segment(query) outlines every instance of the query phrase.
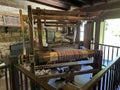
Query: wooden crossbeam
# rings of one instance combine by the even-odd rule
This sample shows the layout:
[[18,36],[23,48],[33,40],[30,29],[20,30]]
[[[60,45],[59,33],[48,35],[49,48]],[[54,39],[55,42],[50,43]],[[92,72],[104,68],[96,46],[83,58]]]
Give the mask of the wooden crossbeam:
[[34,15],[39,15],[37,14],[44,15],[57,15],[61,16],[59,15],[68,16],[99,16],[100,15],[102,11],[92,12],[83,12],[79,10],[71,11],[67,11],[53,10],[39,9],[32,9],[33,16]]
[[[18,25],[0,25],[0,27],[11,27],[20,28],[21,26],[20,25],[16,26]],[[26,25],[25,27],[27,27]]]
[[[32,9],[32,11],[34,15],[38,15],[40,13],[42,15],[65,15],[74,16],[79,15],[80,11],[66,11],[58,10],[54,10],[40,9]],[[85,12],[82,12],[82,14],[85,14]]]
[[[41,21],[41,23],[54,24],[77,24],[79,22],[75,21],[71,21],[73,22],[67,21]],[[37,23],[36,21],[35,23]]]
[[71,27],[76,27],[78,22],[74,22],[62,21],[55,21],[57,22],[53,21],[54,22],[50,21],[52,22],[48,21],[46,23],[46,20],[45,20],[41,23],[44,23],[46,27],[47,26],[60,27],[66,27],[64,26]]
[[92,20],[96,18],[96,16],[90,17],[83,17],[69,16],[52,16],[46,15],[44,16],[33,16],[34,19],[42,19],[47,20],[45,19],[50,20],[67,20],[74,21],[87,20]]
[[[93,63],[91,62],[87,63],[89,62],[85,63],[81,63],[80,61],[74,61],[76,62],[71,62],[67,63],[69,62],[59,63],[51,64],[45,65],[41,65],[37,66],[39,65],[35,66],[35,69],[42,69],[45,68],[43,69],[47,68],[51,68],[60,67],[69,66],[82,65],[92,65]],[[81,59],[81,61],[82,61],[82,60]]]
[[71,24],[65,24],[61,25],[53,24],[47,24],[44,26],[53,27],[66,27],[64,26],[69,27],[77,27],[77,25]]
[[[49,75],[43,76],[39,76],[39,79],[44,79],[45,78],[49,80],[50,79],[61,77],[67,76],[66,75],[66,73],[61,73],[59,74]],[[89,69],[91,70],[86,70],[77,72],[73,72],[74,75],[86,74],[91,73],[95,73],[99,71],[99,69]],[[69,72],[68,76],[70,74]]]

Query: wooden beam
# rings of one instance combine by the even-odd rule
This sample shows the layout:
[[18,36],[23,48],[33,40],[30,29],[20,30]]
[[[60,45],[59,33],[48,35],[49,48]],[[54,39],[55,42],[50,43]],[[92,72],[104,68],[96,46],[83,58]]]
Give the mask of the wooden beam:
[[80,35],[81,35],[80,26],[82,23],[83,22],[79,22],[78,21],[77,26],[75,30],[77,31],[73,33],[77,33],[76,34],[74,38],[75,38],[75,43],[78,43],[76,42],[80,43],[80,38],[81,40]]
[[84,46],[89,49],[90,49],[91,42],[93,38],[93,32],[94,22],[89,21],[89,23],[88,21],[86,25],[85,23],[84,37]]
[[[0,27],[10,27],[21,28],[21,26],[20,25],[16,26],[18,25],[13,26],[15,25],[0,25]],[[25,27],[27,27],[26,25]]]
[[19,10],[20,15],[20,19],[21,27],[23,38],[23,55],[26,55],[26,51],[25,40],[25,24],[23,20],[22,11],[23,10]]
[[[66,15],[75,16],[80,14],[80,13],[80,11],[67,11],[53,10],[42,9],[36,10],[38,9],[32,9],[33,14],[36,15],[40,13],[42,15]],[[82,14],[86,14],[83,12],[81,12]]]
[[100,32],[100,26],[101,22],[102,21],[98,20],[96,22],[95,35],[95,44],[94,49],[97,50],[99,49],[99,44]]
[[60,0],[63,2],[69,5],[77,7],[81,7],[82,3],[77,0]]
[[70,5],[68,5],[60,1],[52,0],[27,0],[30,1],[42,4],[49,6],[51,6],[59,9],[68,10],[70,9]]
[[64,26],[69,27],[76,27],[78,25],[70,24],[64,24],[60,25],[54,24],[47,24],[44,26],[55,27],[66,27]]
[[116,9],[108,10],[104,11],[104,12],[101,16],[100,18],[104,20],[105,19],[109,19],[120,18],[120,8]]
[[[24,9],[25,8],[25,4],[24,3],[23,4],[24,0],[0,0],[0,5],[8,6],[9,7],[20,8]],[[11,10],[12,12],[12,9],[10,9],[7,11]]]
[[51,16],[48,15],[44,16],[33,16],[34,19],[38,19],[51,20],[69,20],[74,21],[87,20],[92,20],[96,18],[97,17],[92,16],[94,17],[83,17],[69,16]]
[[33,55],[34,50],[33,37],[33,22],[32,11],[31,6],[28,6],[28,16],[29,24],[28,28],[29,26],[30,38],[30,54]]
[[99,16],[100,15],[102,11],[92,12],[83,12],[79,10],[71,11],[66,11],[52,10],[42,9],[36,10],[38,9],[32,9],[33,14],[36,15],[40,14],[41,15],[57,15],[61,16],[59,15],[68,16],[88,16],[86,17],[91,16]]
[[[38,34],[39,44],[39,50],[41,51],[43,47],[42,36],[42,26],[41,19],[37,19]],[[36,8],[39,10],[41,8]]]
[[83,3],[86,4],[92,5],[93,3],[93,1],[91,0],[92,1],[88,0],[78,0],[78,1]]
[[78,22],[77,21],[73,22],[60,21],[41,21],[41,23],[54,24],[77,24]]
[[7,11],[0,11],[0,15],[4,16],[2,15],[14,16],[19,16],[19,13],[16,14],[10,11],[6,12]]
[[[58,73],[60,74],[55,74],[43,76],[39,76],[39,78],[40,80],[46,78],[46,79],[50,79],[62,77],[66,76],[66,73]],[[77,72],[73,72],[73,75],[88,74],[89,73],[95,73],[99,72],[99,69],[88,69],[90,70],[85,70]],[[70,73],[67,74],[70,75]]]
[[120,8],[120,0],[116,0],[118,1],[112,1],[110,2],[109,0],[109,2],[96,5],[86,7],[80,8],[80,11],[91,11],[89,12],[94,11],[92,12],[102,10],[108,10]]

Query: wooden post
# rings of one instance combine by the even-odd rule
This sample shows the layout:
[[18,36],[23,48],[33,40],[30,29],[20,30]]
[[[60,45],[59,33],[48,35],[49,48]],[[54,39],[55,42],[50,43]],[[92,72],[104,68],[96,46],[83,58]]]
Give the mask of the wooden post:
[[[42,28],[41,19],[37,19],[37,26],[38,28],[37,27],[38,31],[39,45],[39,49],[41,52],[42,46],[43,48],[42,37]],[[40,8],[37,8],[38,11]],[[40,15],[40,14],[41,13],[37,14]]]
[[94,48],[95,50],[99,49],[99,44],[100,32],[100,24],[101,24],[100,20],[97,20],[96,23],[95,36],[95,43]]
[[13,57],[11,57],[9,58],[10,62],[10,67],[9,71],[11,71],[9,73],[10,77],[9,75],[10,79],[10,90],[20,90],[19,82],[19,78],[17,70],[14,68],[13,64],[16,64],[18,60],[17,56]]
[[[99,71],[102,69],[102,51],[97,51],[97,52],[94,57],[94,63],[93,68],[95,69],[99,69]],[[97,72],[92,74],[95,75],[97,73],[99,73]]]
[[85,24],[84,37],[84,46],[89,49],[90,49],[91,40],[93,39],[93,29],[94,23],[92,21],[88,21],[86,25]]
[[19,10],[20,16],[21,27],[22,31],[23,39],[23,55],[26,55],[26,51],[25,42],[25,29],[24,31],[25,27],[22,14],[22,10]]
[[33,54],[34,50],[33,37],[33,22],[32,11],[31,6],[28,6],[28,16],[29,26],[30,38],[30,54],[34,55]]
[[80,21],[77,25],[76,30],[77,28],[76,33],[76,38],[75,42],[80,42]]
[[[33,29],[34,31],[33,23],[32,10],[31,6],[28,6],[28,13],[29,25],[30,39],[30,48],[31,62],[31,67],[30,65],[31,69],[30,71],[34,74],[34,59],[33,61],[34,56],[33,58],[34,50],[33,37]],[[35,90],[35,85],[31,80],[30,82],[31,86],[31,90]]]

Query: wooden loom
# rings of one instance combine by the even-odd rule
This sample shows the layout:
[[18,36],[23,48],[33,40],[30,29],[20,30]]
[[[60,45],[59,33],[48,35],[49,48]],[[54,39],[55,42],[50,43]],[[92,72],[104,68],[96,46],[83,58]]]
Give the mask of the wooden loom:
[[[101,70],[102,55],[101,51],[87,50],[74,50],[76,49],[70,50],[64,50],[60,52],[63,53],[69,52],[69,54],[67,53],[66,55],[62,54],[61,55],[57,54],[61,51],[51,51],[53,52],[45,51],[44,49],[42,41],[42,24],[43,22],[45,26],[59,26],[61,27],[66,26],[70,26],[74,27],[79,26],[79,22],[82,20],[94,20],[98,17],[101,12],[89,12],[89,13],[77,11],[59,11],[40,9],[41,8],[32,9],[31,6],[28,6],[28,16],[20,15],[20,17],[23,17],[23,21],[28,20],[28,24],[30,35],[30,55],[33,56],[34,56],[34,52],[35,50],[33,40],[34,23],[38,23],[37,24],[39,43],[39,50],[38,48],[39,59],[41,62],[45,62],[43,61],[50,62],[46,64],[48,65],[42,65],[36,66],[34,67],[38,69],[45,68],[52,68],[56,67],[71,66],[82,65],[78,63],[73,63],[88,57],[93,57],[93,63],[88,63],[83,65],[90,65],[94,68],[93,69],[88,71],[82,72],[83,74],[86,73],[91,73],[95,74],[96,73],[100,70]],[[43,79],[43,82],[46,82],[50,79],[59,77],[66,76],[65,74],[61,75],[61,74],[59,75],[45,76],[45,81]],[[71,74],[75,76],[76,75],[81,74],[81,71],[77,72],[72,72],[71,71],[70,76]],[[72,60],[68,60],[71,58],[72,58]],[[52,90],[51,87],[50,90]],[[65,58],[60,58],[63,57]],[[70,63],[65,63],[68,62]],[[21,25],[23,25],[22,23]],[[50,20],[52,21],[49,21]],[[64,61],[61,61],[62,60]],[[46,80],[47,78],[47,81]]]

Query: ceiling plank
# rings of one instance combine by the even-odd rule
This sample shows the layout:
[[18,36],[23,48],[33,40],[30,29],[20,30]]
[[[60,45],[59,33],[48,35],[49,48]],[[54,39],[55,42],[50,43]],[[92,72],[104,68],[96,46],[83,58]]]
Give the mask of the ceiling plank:
[[68,5],[62,2],[55,0],[27,0],[29,1],[38,3],[50,6],[54,7],[59,9],[68,10],[70,9],[70,5]]
[[104,19],[102,20],[107,19],[111,19],[120,18],[120,8],[118,9],[109,10],[103,11],[105,12],[101,15],[101,19]]
[[23,1],[19,1],[19,2],[16,0],[0,0],[0,5],[5,6],[17,8],[24,8],[24,3],[23,5],[24,2]]
[[81,11],[95,11],[104,10],[108,10],[120,8],[120,0],[113,2],[109,2],[95,5],[86,7],[80,8]]
[[87,4],[92,5],[93,3],[93,1],[87,0],[76,0],[85,4]]
[[80,1],[76,0],[57,0],[71,6],[81,7],[82,3]]

